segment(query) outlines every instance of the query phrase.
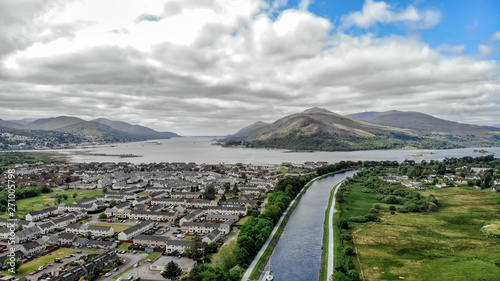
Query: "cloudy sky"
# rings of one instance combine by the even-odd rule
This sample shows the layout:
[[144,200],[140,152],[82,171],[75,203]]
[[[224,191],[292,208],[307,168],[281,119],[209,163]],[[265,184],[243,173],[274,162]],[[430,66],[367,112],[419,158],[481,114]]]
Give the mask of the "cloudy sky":
[[496,0],[414,0],[410,1],[340,0],[167,0],[0,0],[0,118],[6,120],[72,115],[89,120],[101,117],[144,125],[162,131],[172,131],[182,135],[219,135],[228,134],[259,120],[269,122],[314,106],[326,108],[342,115],[363,111],[410,110],[427,113],[445,119],[477,124],[500,124],[500,2]]

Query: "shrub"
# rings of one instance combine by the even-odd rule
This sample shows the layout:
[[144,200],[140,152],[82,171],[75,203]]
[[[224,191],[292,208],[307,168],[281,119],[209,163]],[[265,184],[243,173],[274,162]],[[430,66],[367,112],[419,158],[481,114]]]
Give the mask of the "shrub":
[[358,281],[360,280],[360,276],[358,271],[356,270],[350,270],[347,275],[352,281]]
[[396,211],[396,207],[394,206],[390,206],[389,210],[394,211]]
[[377,209],[373,208],[371,208],[369,212],[372,213],[379,213],[379,211]]
[[371,221],[380,222],[380,218],[374,215],[370,214],[366,215],[365,214],[365,218],[367,221]]
[[373,207],[375,209],[381,209],[381,205],[379,204],[374,204]]
[[401,209],[400,207],[398,211],[401,213],[408,213],[409,212],[407,208],[405,207],[401,207]]
[[344,254],[347,255],[353,255],[354,253],[354,248],[350,246],[345,246],[344,249]]

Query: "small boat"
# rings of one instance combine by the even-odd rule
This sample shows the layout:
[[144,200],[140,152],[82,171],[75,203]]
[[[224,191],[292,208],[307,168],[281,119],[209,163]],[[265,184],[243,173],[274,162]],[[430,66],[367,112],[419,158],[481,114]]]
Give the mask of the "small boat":
[[266,272],[264,276],[263,281],[270,281],[274,280],[274,276],[272,271],[266,271]]
[[151,141],[144,141],[143,144],[150,144],[157,145],[161,145],[162,143],[158,141],[154,141],[150,140]]

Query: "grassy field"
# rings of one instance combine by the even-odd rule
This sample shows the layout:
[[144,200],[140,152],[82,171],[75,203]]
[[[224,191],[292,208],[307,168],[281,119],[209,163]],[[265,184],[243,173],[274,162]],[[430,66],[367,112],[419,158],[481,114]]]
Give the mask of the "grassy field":
[[[352,224],[355,228],[353,236],[361,267],[360,274],[365,276],[365,280],[400,280],[400,276],[408,280],[500,280],[500,238],[488,237],[481,229],[485,226],[489,226],[493,230],[497,227],[500,220],[500,193],[494,193],[489,190],[475,191],[468,187],[447,188],[419,191],[426,196],[434,193],[440,204],[440,210],[435,213],[411,213],[390,215],[387,204],[382,204],[382,210],[380,214],[383,222],[364,224]],[[349,195],[349,209],[342,210],[348,216],[366,215],[376,201],[374,193],[363,193],[364,187],[354,186]]]
[[[26,214],[32,211],[36,211],[48,208],[54,206],[56,194],[64,194],[68,195],[68,199],[61,202],[64,203],[72,203],[79,200],[92,197],[96,195],[103,195],[102,190],[54,190],[49,193],[45,193],[35,197],[27,198],[20,199],[16,201],[17,209],[16,214],[18,218],[24,218]],[[77,193],[77,197],[73,198],[73,193]],[[7,218],[8,214],[1,216],[2,217]]]
[[133,226],[119,224],[105,223],[97,223],[92,225],[103,226],[111,227],[113,228],[115,232],[121,232],[132,227]]
[[43,152],[30,153],[32,152],[2,152],[0,155],[0,168],[10,168],[15,167],[15,165],[24,163],[33,164],[39,162],[50,163],[55,156],[60,155],[57,153]]
[[[16,274],[16,278],[21,278],[27,275],[37,269],[41,266],[45,266],[49,263],[54,263],[54,258],[63,258],[67,255],[73,254],[80,250],[77,249],[61,248],[49,254],[36,259],[26,263],[21,266]],[[86,250],[82,250],[83,252],[88,253],[92,253],[95,251]],[[51,267],[57,267],[56,264]]]
[[235,226],[243,226],[243,225],[250,217],[251,216],[247,216],[242,218],[236,223],[235,222]]
[[117,248],[117,249],[122,250],[128,250],[128,247],[132,245],[132,243],[124,243],[120,244]]

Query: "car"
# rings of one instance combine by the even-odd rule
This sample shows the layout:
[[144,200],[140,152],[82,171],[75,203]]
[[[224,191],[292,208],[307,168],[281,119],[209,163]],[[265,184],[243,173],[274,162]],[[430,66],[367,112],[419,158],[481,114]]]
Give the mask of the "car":
[[119,267],[117,267],[112,270],[115,271],[115,272],[119,270]]
[[172,224],[171,227],[176,227],[176,225]]
[[134,276],[132,275],[128,277],[128,280],[133,280]]
[[140,265],[137,263],[133,265],[135,266],[134,267],[136,268]]
[[59,258],[55,258],[54,261],[54,262],[59,263],[63,263],[63,260]]
[[120,277],[115,281],[122,281],[122,278]]
[[112,273],[108,272],[103,276],[108,277],[112,275],[110,274]]
[[65,258],[70,258],[71,256],[70,255],[66,255]]
[[70,254],[71,257],[76,257],[76,255],[74,254]]
[[174,232],[171,234],[175,234],[173,235],[178,234],[178,232]]
[[133,251],[133,254],[137,254],[138,252],[137,251]]
[[82,251],[78,251],[75,253],[80,254],[82,253]]

